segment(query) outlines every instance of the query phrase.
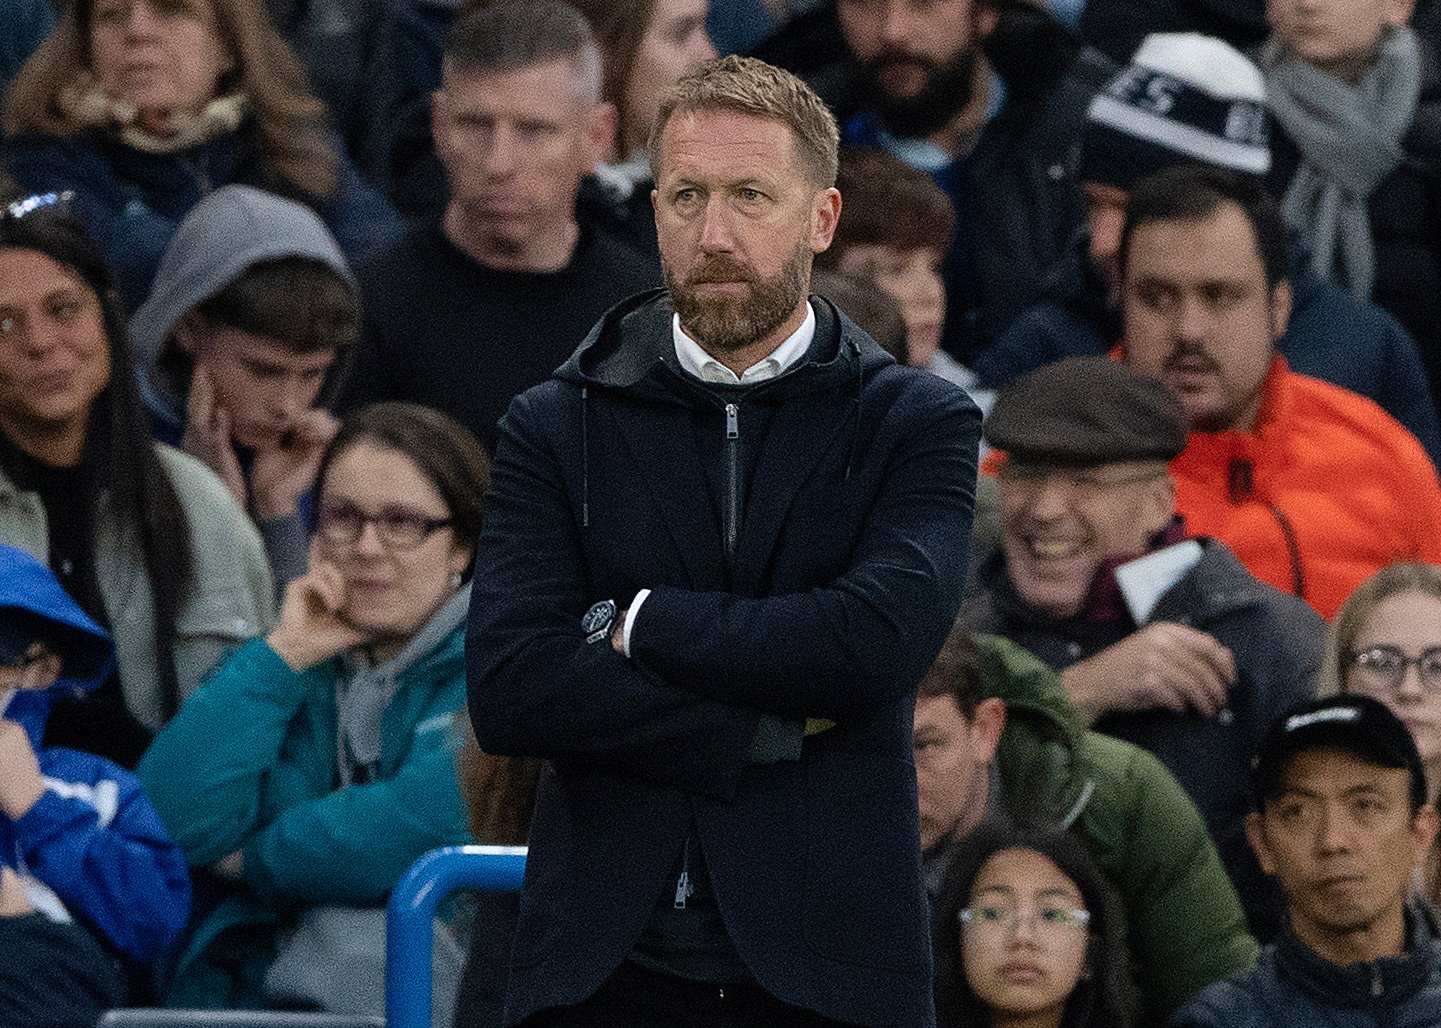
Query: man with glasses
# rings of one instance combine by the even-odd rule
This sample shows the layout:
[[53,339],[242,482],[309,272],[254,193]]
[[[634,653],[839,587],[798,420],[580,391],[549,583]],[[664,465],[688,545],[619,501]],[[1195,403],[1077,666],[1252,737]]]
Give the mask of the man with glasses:
[[1158,380],[1105,358],[1073,358],[1035,370],[1002,392],[984,429],[989,443],[1006,454],[999,470],[1002,546],[981,568],[977,590],[962,609],[961,622],[973,631],[1001,634],[1030,650],[1055,670],[1083,723],[1149,750],[1174,774],[1199,807],[1259,936],[1270,936],[1279,926],[1279,897],[1260,874],[1242,836],[1249,761],[1266,727],[1282,712],[1309,696],[1323,654],[1324,624],[1305,604],[1255,580],[1223,543],[1211,538],[1187,538],[1166,464],[1187,446],[1185,411]]
[[1428,1028],[1441,1022],[1441,948],[1434,912],[1414,899],[1414,882],[1437,832],[1437,811],[1425,799],[1425,777],[1418,751],[1405,725],[1380,702],[1364,695],[1323,699],[1297,709],[1274,726],[1260,752],[1254,775],[1255,811],[1247,817],[1247,833],[1266,871],[1278,880],[1288,899],[1288,930],[1264,950],[1255,968],[1206,989],[1173,1018],[1173,1028],[1262,1028],[1266,1026],[1387,1025],[1396,1028]]

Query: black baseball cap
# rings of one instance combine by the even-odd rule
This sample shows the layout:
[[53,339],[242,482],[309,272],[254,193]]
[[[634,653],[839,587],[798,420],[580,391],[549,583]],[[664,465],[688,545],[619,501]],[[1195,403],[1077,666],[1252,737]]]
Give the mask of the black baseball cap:
[[1258,809],[1268,800],[1278,795],[1284,770],[1290,758],[1300,752],[1318,748],[1333,748],[1348,751],[1378,766],[1407,770],[1410,774],[1412,807],[1417,808],[1425,802],[1426,785],[1424,769],[1414,739],[1399,718],[1384,704],[1368,696],[1340,695],[1313,701],[1296,708],[1276,722],[1269,731],[1255,762],[1253,776],[1254,799]]

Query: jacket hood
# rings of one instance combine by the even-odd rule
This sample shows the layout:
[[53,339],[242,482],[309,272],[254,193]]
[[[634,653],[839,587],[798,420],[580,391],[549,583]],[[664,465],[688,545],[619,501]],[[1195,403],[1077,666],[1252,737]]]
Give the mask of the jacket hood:
[[0,694],[0,717],[21,723],[38,751],[52,700],[61,694],[94,691],[109,675],[114,663],[114,648],[109,634],[71,599],[48,568],[23,551],[7,545],[0,545],[0,642],[7,653],[20,651],[41,637],[62,656],[62,667],[57,681],[44,690],[20,690]]
[[247,185],[227,185],[204,197],[180,224],[160,262],[149,296],[131,320],[131,335],[140,386],[148,406],[163,419],[178,427],[183,422],[189,385],[190,361],[182,360],[171,338],[175,325],[184,314],[228,285],[257,263],[292,257],[316,260],[332,269],[355,290],[359,290],[352,272],[334,237],[319,217],[306,206]]
[[[677,391],[677,382],[691,382],[681,371],[675,356],[672,331],[673,306],[665,289],[654,289],[629,298],[608,311],[556,373],[556,377],[588,389],[615,390],[659,400],[690,404],[685,390]],[[845,382],[853,382],[894,360],[830,301],[813,293],[809,298],[816,315],[816,337],[802,363],[777,379],[751,387],[757,396],[777,393],[788,396],[829,389]]]
[[977,635],[974,640],[980,652],[982,685],[985,695],[1003,699],[1007,708],[1007,730],[1022,722],[1041,737],[1063,743],[1068,749],[1074,748],[1082,732],[1078,719],[1061,685],[1057,673],[1021,646],[999,636]]

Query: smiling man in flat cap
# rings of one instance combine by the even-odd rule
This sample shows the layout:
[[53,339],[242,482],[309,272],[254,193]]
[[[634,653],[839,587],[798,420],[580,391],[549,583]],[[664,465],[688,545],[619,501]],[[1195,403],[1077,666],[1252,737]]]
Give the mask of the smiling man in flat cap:
[[1280,896],[1260,873],[1243,837],[1250,758],[1274,718],[1310,695],[1312,679],[1321,659],[1325,625],[1304,603],[1254,579],[1224,544],[1212,538],[1188,538],[1174,508],[1175,489],[1167,463],[1187,446],[1186,413],[1159,380],[1100,357],[1066,359],[1023,376],[1001,393],[983,431],[991,445],[1006,455],[998,470],[1002,525],[1001,547],[979,571],[979,588],[962,608],[961,622],[973,631],[1007,636],[1062,673],[1062,683],[1084,723],[1148,749],[1175,775],[1199,807],[1259,936],[1267,937],[1279,927]]

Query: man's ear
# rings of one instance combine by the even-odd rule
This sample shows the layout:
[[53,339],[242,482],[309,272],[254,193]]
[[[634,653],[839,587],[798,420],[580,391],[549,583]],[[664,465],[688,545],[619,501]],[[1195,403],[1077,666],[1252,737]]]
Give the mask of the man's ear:
[[1432,804],[1424,804],[1418,810],[1413,822],[1412,834],[1417,848],[1417,866],[1423,866],[1429,854],[1438,830],[1438,812]]
[[1389,0],[1385,17],[1385,24],[1398,27],[1407,24],[1414,13],[1415,7],[1415,0]]
[[598,163],[616,157],[618,113],[613,103],[601,102],[596,104],[586,116],[585,132],[586,150],[584,157],[586,174],[590,173]]
[[973,754],[977,763],[989,763],[994,759],[1005,725],[1007,712],[1004,701],[996,697],[989,697],[980,701],[971,720]]
[[1282,279],[1271,291],[1271,325],[1273,341],[1279,340],[1288,327],[1293,305],[1293,292],[1291,284],[1288,280]]
[[1149,534],[1153,535],[1165,529],[1175,515],[1175,505],[1176,487],[1174,479],[1168,474],[1159,475],[1153,482],[1147,484],[1146,499],[1146,508],[1147,526],[1152,529]]
[[1261,815],[1254,811],[1247,814],[1244,824],[1246,837],[1263,871],[1269,875],[1275,875],[1275,863],[1265,836],[1264,825]]
[[821,253],[829,248],[841,215],[842,199],[839,190],[833,187],[816,191],[812,208],[810,247],[813,253]]
[[193,359],[198,352],[204,333],[204,319],[196,310],[190,310],[183,314],[176,322],[170,334],[177,348]]

